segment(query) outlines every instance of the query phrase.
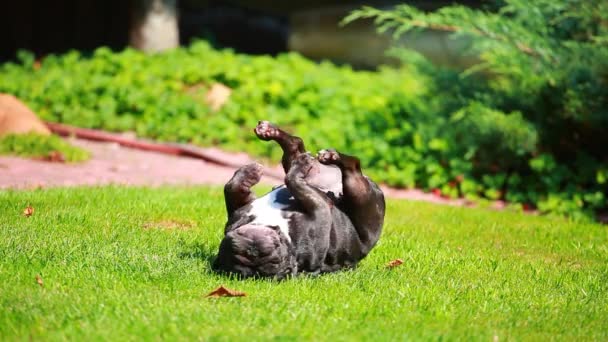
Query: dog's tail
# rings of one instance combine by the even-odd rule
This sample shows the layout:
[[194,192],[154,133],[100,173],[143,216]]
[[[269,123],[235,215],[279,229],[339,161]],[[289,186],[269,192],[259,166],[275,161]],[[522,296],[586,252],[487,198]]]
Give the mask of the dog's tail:
[[213,264],[213,269],[220,272],[232,273],[244,277],[256,276],[261,277],[275,277],[280,279],[296,273],[296,266],[295,257],[290,243],[278,228],[247,224],[227,233],[221,243],[217,257]]

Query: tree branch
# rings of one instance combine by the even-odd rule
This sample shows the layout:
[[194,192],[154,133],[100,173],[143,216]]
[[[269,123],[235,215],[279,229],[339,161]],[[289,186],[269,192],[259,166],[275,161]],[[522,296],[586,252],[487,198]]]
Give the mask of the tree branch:
[[517,49],[526,54],[535,57],[540,57],[541,54],[527,45],[522,43],[516,42],[511,41],[505,37],[495,35],[476,29],[467,30],[467,29],[458,26],[452,25],[438,24],[428,23],[421,21],[417,20],[413,20],[401,19],[404,23],[410,24],[411,26],[447,32],[464,32],[474,34],[479,36],[496,40],[513,44]]

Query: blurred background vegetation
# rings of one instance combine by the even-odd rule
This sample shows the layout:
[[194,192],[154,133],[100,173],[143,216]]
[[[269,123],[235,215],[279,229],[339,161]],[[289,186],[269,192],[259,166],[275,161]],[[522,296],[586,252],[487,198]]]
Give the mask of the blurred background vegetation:
[[[276,6],[259,0],[254,8],[242,2],[167,1],[179,15],[179,29],[182,46],[151,55],[128,47],[128,24],[122,25],[122,37],[95,49],[72,44],[45,50],[37,44],[21,46],[14,61],[0,65],[0,92],[12,93],[26,102],[45,120],[116,131],[136,131],[138,136],[246,151],[257,156],[277,158],[278,151],[264,144],[255,144],[250,130],[260,118],[274,121],[301,135],[312,150],[331,146],[359,156],[373,179],[397,187],[418,187],[450,197],[465,197],[472,200],[503,199],[517,206],[584,220],[606,214],[608,183],[608,3],[589,0],[510,0],[449,5],[439,2],[416,4],[377,3],[373,7],[322,2]],[[207,95],[219,83],[231,89],[227,102],[213,110]],[[10,60],[17,49],[6,49],[3,56]],[[67,47],[83,49],[58,54]]]

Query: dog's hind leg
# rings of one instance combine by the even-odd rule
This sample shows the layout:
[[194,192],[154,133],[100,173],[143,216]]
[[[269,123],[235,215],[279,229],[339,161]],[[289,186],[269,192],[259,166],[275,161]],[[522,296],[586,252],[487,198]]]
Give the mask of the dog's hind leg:
[[255,163],[251,163],[240,168],[235,172],[233,176],[224,187],[224,195],[228,219],[234,211],[254,201],[257,198],[250,188],[259,182],[263,173],[263,167],[259,164]]
[[255,133],[259,139],[267,141],[272,140],[276,141],[281,147],[283,151],[282,161],[282,165],[286,174],[288,173],[294,159],[301,154],[306,152],[302,139],[296,136],[293,136],[277,127],[268,121],[259,121],[254,130]]
[[319,151],[317,159],[324,164],[332,164],[338,166],[342,173],[343,197],[343,209],[355,227],[363,246],[363,251],[366,255],[376,243],[380,235],[384,219],[385,209],[385,204],[384,195],[377,185],[368,178],[362,174],[359,158],[340,153],[332,149]]

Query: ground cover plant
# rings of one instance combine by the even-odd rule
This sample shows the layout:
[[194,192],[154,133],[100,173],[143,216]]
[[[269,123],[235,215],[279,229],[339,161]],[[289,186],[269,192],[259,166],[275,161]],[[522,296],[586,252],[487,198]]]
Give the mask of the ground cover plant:
[[30,158],[35,158],[52,161],[69,162],[79,162],[88,160],[90,156],[89,152],[80,148],[71,145],[63,139],[59,137],[51,135],[48,136],[32,133],[26,134],[12,134],[0,137],[0,155],[12,155]]
[[[436,13],[424,13],[406,5],[389,12],[367,9],[353,13],[349,20],[365,17],[377,18],[379,28],[400,33],[418,28],[441,29],[476,37],[470,51],[481,54],[483,63],[465,72],[437,67],[402,50],[398,54],[404,61],[402,68],[380,68],[376,71],[356,71],[347,66],[337,66],[327,62],[315,63],[292,52],[275,57],[249,56],[213,48],[204,41],[161,54],[148,55],[129,49],[117,53],[103,47],[86,56],[77,52],[47,56],[41,61],[22,51],[19,62],[0,65],[0,91],[17,95],[46,120],[117,131],[132,130],[143,137],[216,146],[278,160],[280,150],[255,142],[250,130],[259,119],[267,119],[300,134],[312,151],[330,146],[360,156],[369,175],[379,182],[401,187],[419,187],[449,197],[504,199],[525,208],[535,208],[544,213],[565,214],[580,220],[591,219],[599,212],[608,210],[608,162],[604,148],[608,143],[608,77],[605,72],[608,55],[604,2],[583,1],[511,0],[486,12],[451,5]],[[216,81],[233,89],[228,102],[216,112],[205,103],[206,93]]]
[[[440,206],[417,202],[389,201],[385,229],[379,244],[357,270],[310,278],[299,278],[282,282],[259,280],[238,281],[211,273],[209,263],[218,247],[225,218],[221,188],[140,188],[106,187],[0,192],[0,339],[5,340],[92,340],[156,339],[249,340],[253,339],[318,340],[397,340],[408,339],[525,340],[606,340],[608,336],[608,232],[604,226],[515,213]],[[237,298],[205,298],[206,294],[220,285],[248,294]],[[389,270],[385,265],[398,257],[404,263]],[[28,218],[22,214],[28,205],[34,212]]]

